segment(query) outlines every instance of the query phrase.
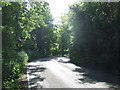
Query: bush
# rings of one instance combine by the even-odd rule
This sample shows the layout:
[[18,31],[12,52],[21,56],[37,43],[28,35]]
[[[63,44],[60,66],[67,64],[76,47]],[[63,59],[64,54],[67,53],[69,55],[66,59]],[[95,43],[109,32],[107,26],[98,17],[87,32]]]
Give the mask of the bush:
[[15,50],[9,50],[12,52],[10,53],[8,49],[8,52],[3,53],[3,78],[2,76],[3,80],[3,88],[8,89],[18,89],[19,88],[19,84],[18,79],[21,75],[23,72],[25,68],[26,63],[27,65],[28,58],[27,54],[23,51],[19,52],[13,51]]
[[25,66],[27,63],[29,58],[26,52],[24,51],[22,51],[18,53],[19,57],[20,70],[21,72],[25,67]]
[[28,50],[27,53],[29,57],[29,61],[28,59],[29,62],[33,60],[41,58],[42,56],[38,51]]

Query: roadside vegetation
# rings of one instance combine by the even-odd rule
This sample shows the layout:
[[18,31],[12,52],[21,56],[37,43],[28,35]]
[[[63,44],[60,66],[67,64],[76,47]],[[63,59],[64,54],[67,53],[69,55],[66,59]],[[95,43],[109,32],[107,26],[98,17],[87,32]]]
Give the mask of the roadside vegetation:
[[90,3],[92,2],[81,3],[79,2],[70,6],[70,10],[65,15],[61,16],[61,21],[57,24],[53,24],[53,20],[52,16],[50,12],[49,4],[46,2],[28,2],[30,3],[25,2],[21,3],[22,2],[2,2],[2,47],[2,73],[2,77],[3,83],[2,81],[3,88],[15,89],[19,89],[20,85],[18,79],[23,73],[25,69],[25,65],[29,62],[33,60],[45,57],[60,56],[69,56],[72,62],[78,65],[95,69],[110,73],[111,74],[118,75],[119,65],[118,60],[119,44],[118,46],[119,41],[120,25],[119,27],[120,7],[119,2],[108,2],[110,3],[104,2],[100,2]]

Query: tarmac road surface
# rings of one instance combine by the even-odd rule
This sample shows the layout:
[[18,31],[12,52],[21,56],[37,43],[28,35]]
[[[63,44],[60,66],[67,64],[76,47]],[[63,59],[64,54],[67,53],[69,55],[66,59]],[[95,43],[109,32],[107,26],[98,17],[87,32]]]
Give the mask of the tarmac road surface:
[[85,68],[81,67],[79,67],[69,62],[70,59],[66,57],[56,57],[52,58],[44,58],[31,62],[27,65],[27,74],[28,84],[28,88],[38,88],[36,89],[43,88],[111,88],[113,89],[118,88],[117,81],[118,80],[117,77],[114,77],[107,74],[92,70],[89,70]]

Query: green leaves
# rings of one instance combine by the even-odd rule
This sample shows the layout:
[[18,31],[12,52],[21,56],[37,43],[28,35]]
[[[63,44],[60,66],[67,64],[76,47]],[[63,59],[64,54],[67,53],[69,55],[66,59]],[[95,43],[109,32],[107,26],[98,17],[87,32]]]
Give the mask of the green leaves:
[[[30,7],[28,11],[22,15],[22,19],[21,22],[22,20],[21,26],[22,24],[23,30],[22,35],[27,38],[25,44],[24,42],[23,49],[28,53],[29,59],[29,61],[42,57],[49,56],[51,55],[50,48],[54,45],[52,44],[54,41],[53,28],[52,19],[53,21],[51,14],[50,15],[50,10],[48,4],[49,3],[43,2],[31,2],[29,3]],[[29,31],[29,32],[26,31],[30,30]],[[29,37],[29,38],[27,37],[28,35]],[[27,34],[28,33],[30,34]]]
[[2,3],[2,7],[8,6],[12,4],[7,2],[2,2],[1,5]]
[[70,15],[66,14],[63,16],[61,16],[61,22],[60,20],[59,24],[55,25],[54,28],[54,34],[56,42],[54,45],[54,48],[52,49],[56,48],[56,52],[57,50],[60,54],[60,55],[64,56],[65,51],[68,51],[70,46],[69,43],[70,45],[70,34],[71,36],[69,25],[70,27],[69,22],[69,18],[68,20],[69,17],[68,16]]
[[[118,67],[117,60],[116,56],[118,55],[117,50],[113,49],[113,47],[117,49],[118,49],[118,43],[116,43],[116,45],[112,42],[117,42],[117,37],[116,40],[111,37],[117,36],[118,35],[114,33],[119,33],[118,30],[119,26],[118,23],[118,19],[119,3],[105,2],[88,2],[86,3],[78,3],[71,6],[70,9],[71,15],[69,19],[71,28],[71,30],[73,34],[74,39],[73,40],[73,45],[71,49],[70,57],[72,58],[73,62],[79,62],[80,65],[93,67],[95,68],[97,67],[96,64],[103,69],[107,70],[108,66],[110,70],[110,68],[111,62],[115,60],[113,67],[116,68]],[[114,57],[113,52],[116,53]],[[114,70],[112,67],[111,70]],[[75,59],[76,57],[76,61]],[[77,61],[78,60],[80,61]]]

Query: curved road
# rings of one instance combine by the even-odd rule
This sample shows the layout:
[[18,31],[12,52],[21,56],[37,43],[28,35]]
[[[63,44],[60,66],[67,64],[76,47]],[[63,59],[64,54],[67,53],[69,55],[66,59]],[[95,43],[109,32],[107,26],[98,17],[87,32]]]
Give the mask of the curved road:
[[28,88],[113,88],[111,89],[117,88],[117,77],[114,77],[107,74],[92,70],[89,70],[85,68],[81,67],[79,67],[71,63],[69,63],[69,58],[63,57],[57,57],[55,58],[45,58],[41,59],[31,62],[27,65],[27,74],[28,84]]

